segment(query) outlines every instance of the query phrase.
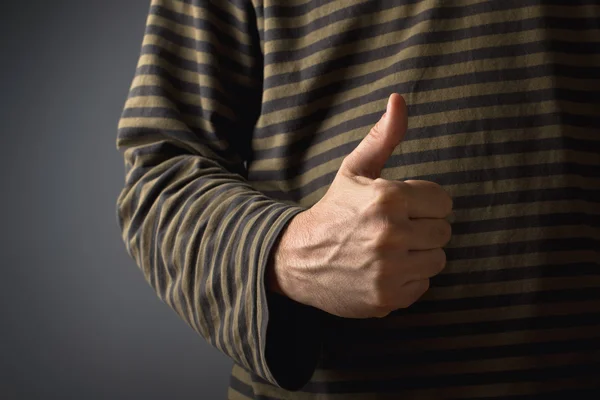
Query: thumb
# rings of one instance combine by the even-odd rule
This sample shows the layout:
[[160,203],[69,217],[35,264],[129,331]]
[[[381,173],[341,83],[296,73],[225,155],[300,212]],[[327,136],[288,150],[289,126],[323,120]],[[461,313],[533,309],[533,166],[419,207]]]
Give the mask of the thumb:
[[354,150],[344,159],[341,169],[345,172],[352,176],[362,176],[374,179],[378,178],[388,159],[396,147],[405,135],[407,127],[407,118],[406,105],[404,99],[398,93],[393,93],[388,100],[385,114],[381,118]]

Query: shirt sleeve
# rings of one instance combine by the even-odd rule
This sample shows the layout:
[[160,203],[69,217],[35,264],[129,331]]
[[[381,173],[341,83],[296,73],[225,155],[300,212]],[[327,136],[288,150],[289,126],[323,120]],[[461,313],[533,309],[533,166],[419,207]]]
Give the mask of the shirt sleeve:
[[292,204],[276,201],[255,190],[247,180],[245,161],[251,157],[251,137],[261,106],[262,82],[262,57],[256,16],[250,1],[170,0],[152,0],[136,72],[119,123],[116,145],[124,153],[125,183],[117,201],[117,218],[127,250],[159,297],[210,343],[237,363],[266,381],[289,390],[299,390],[310,378],[317,362],[322,312],[266,291],[265,270],[273,245],[291,218],[304,209]]

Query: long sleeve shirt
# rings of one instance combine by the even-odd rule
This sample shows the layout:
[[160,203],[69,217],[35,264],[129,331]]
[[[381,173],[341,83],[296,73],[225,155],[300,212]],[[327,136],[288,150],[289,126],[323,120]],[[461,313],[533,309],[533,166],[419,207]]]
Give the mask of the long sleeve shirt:
[[[542,395],[588,394],[600,387],[600,211],[600,2],[585,0],[351,0],[152,0],[138,63],[118,128],[117,147],[123,151],[126,171],[124,187],[118,199],[117,214],[126,248],[156,294],[199,334],[234,361],[229,399],[438,399],[446,398],[527,399]],[[318,201],[327,190],[343,160],[378,120],[392,91],[403,95],[408,106],[409,130],[382,172],[386,180],[424,179],[440,183],[454,198],[453,238],[446,248],[447,266],[419,301],[382,319],[343,319],[270,292],[265,285],[265,268],[273,247],[289,220]]]

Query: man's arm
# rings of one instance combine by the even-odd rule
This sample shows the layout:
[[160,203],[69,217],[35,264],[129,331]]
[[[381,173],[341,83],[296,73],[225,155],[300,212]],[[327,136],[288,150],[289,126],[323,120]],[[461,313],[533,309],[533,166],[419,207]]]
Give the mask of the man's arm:
[[317,310],[266,290],[264,276],[272,247],[289,220],[304,209],[275,201],[254,190],[247,181],[244,163],[250,152],[250,137],[260,109],[262,60],[255,18],[250,1],[152,0],[138,66],[119,125],[117,147],[124,151],[126,180],[117,202],[118,221],[127,250],[159,297],[173,308],[191,327],[237,363],[272,383],[292,390],[301,387],[311,376],[319,352]]

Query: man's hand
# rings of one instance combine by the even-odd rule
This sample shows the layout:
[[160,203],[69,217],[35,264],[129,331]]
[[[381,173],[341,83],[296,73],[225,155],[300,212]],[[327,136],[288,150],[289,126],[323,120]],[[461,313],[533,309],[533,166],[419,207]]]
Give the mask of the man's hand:
[[299,302],[313,306],[338,316],[352,318],[382,317],[399,308],[408,307],[429,289],[429,278],[439,273],[445,266],[446,258],[442,247],[450,240],[451,228],[445,218],[452,212],[452,199],[437,183],[425,181],[391,181],[379,178],[385,163],[404,136],[407,126],[406,104],[401,96],[394,93],[389,99],[386,112],[352,153],[345,158],[333,182],[324,197],[308,210],[296,215],[290,222],[274,251],[268,277],[271,287]]

